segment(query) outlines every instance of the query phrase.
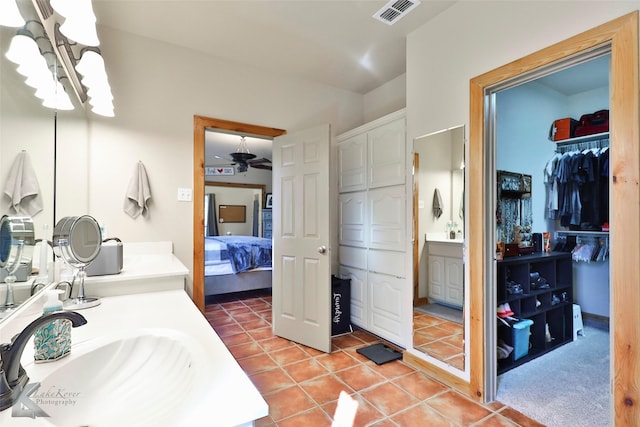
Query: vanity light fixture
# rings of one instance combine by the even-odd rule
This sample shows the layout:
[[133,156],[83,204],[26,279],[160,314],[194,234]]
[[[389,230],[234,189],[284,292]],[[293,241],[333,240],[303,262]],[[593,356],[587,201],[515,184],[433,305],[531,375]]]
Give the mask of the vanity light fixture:
[[[61,110],[71,110],[74,108],[69,97],[65,91],[62,85],[57,79],[57,68],[55,64],[53,66],[53,74],[44,55],[54,53],[45,47],[44,52],[39,49],[38,41],[46,40],[46,37],[34,37],[32,33],[25,28],[21,28],[12,39],[6,57],[11,61],[18,65],[17,72],[26,77],[25,84],[36,89],[35,96],[43,100],[42,105],[46,107]],[[29,23],[37,21],[29,21],[25,26]]]
[[20,12],[17,5],[16,0],[2,0],[0,3],[0,25],[9,27],[13,27],[17,28],[21,27],[25,25],[25,21]]
[[[101,53],[97,47],[99,43],[96,31],[96,19],[92,6],[91,0],[32,0],[37,15],[27,21],[24,29],[20,29],[14,39],[20,36],[29,36],[23,31],[30,22],[37,22],[42,28],[43,35],[30,36],[37,44],[41,38],[47,40],[48,49],[35,49],[23,40],[11,44],[9,55],[16,59],[22,55],[29,55],[29,60],[18,62],[21,74],[29,76],[27,84],[34,85],[38,75],[44,80],[41,64],[39,70],[26,73],[25,69],[44,62],[36,59],[35,52],[41,57],[51,53],[56,59],[55,61],[44,61],[52,71],[48,73],[48,79],[53,81],[50,90],[38,83],[38,96],[49,95],[44,105],[51,108],[64,109],[73,109],[73,104],[65,99],[66,93],[59,82],[60,78],[67,78],[70,86],[82,104],[88,103],[96,114],[109,117],[114,117],[113,99]],[[15,3],[15,0],[0,0],[0,4]],[[29,53],[20,53],[25,48]],[[63,72],[59,73],[58,65]]]
[[101,52],[97,47],[100,43],[96,31],[96,19],[92,6],[91,0],[40,0],[34,3],[48,33],[53,40],[56,53],[79,99],[83,104],[88,102],[93,112],[99,115],[110,117],[114,116],[113,98]]

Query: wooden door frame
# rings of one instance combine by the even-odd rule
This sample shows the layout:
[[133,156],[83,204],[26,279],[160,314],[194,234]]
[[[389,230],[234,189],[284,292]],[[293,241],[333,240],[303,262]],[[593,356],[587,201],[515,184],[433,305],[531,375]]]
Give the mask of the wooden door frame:
[[477,214],[469,216],[469,258],[471,305],[470,309],[471,367],[470,387],[471,395],[478,400],[483,401],[487,382],[485,367],[487,351],[494,351],[485,342],[486,321],[489,316],[495,316],[495,307],[486,306],[486,295],[495,285],[488,282],[486,267],[493,259],[493,253],[486,253],[487,230],[488,200],[486,159],[485,94],[487,89],[525,73],[576,54],[605,45],[611,45],[610,108],[611,112],[610,143],[611,148],[610,161],[611,262],[610,287],[612,291],[611,325],[612,337],[611,354],[612,402],[615,425],[637,425],[640,420],[640,390],[637,384],[640,373],[640,293],[637,285],[640,278],[640,263],[625,258],[636,257],[640,251],[639,227],[640,209],[640,133],[638,53],[638,11],[616,19],[470,80],[470,104],[469,191],[470,211]]
[[413,186],[412,190],[413,198],[413,227],[414,231],[413,256],[413,307],[424,305],[428,303],[428,297],[419,297],[419,269],[420,265],[419,252],[419,245],[422,240],[419,237],[419,227],[420,223],[419,218],[419,208],[418,204],[419,196],[419,183],[415,176],[419,176],[419,162],[420,154],[414,151],[413,160]]
[[285,130],[201,116],[194,115],[193,128],[194,132],[193,139],[194,177],[193,186],[194,190],[193,209],[193,281],[192,300],[203,314],[205,307],[204,282],[204,211],[205,177],[204,171],[205,161],[205,129],[225,131],[230,131],[242,134],[268,137],[273,138],[286,134]]

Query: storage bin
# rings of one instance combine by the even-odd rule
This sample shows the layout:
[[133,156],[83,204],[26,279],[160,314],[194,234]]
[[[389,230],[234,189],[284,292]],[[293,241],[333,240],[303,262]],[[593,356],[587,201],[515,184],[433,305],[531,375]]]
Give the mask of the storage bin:
[[563,118],[554,121],[550,131],[550,138],[554,141],[559,141],[568,139],[576,136],[576,129],[579,123],[577,120],[570,118]]
[[533,321],[529,319],[524,319],[512,325],[514,337],[514,360],[517,360],[527,355],[528,354],[530,338],[530,328],[533,323]]

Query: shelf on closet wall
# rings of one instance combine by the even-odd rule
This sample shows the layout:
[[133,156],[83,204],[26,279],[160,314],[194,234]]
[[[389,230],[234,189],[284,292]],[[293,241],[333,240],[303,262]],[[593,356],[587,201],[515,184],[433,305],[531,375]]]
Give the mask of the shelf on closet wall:
[[555,230],[556,235],[565,236],[584,236],[605,237],[609,237],[609,231],[595,231],[565,230]]
[[609,138],[609,132],[600,133],[571,138],[563,140],[554,141],[557,146],[562,146],[577,143],[587,142],[601,140]]
[[[533,320],[534,324],[530,328],[530,341],[530,347],[527,355],[516,360],[513,353],[507,358],[498,360],[497,372],[501,374],[572,341],[573,337],[573,275],[571,253],[553,252],[524,255],[505,259],[497,262],[497,304],[508,303],[516,318]],[[497,336],[510,346],[515,347],[515,336],[512,328],[497,321]],[[529,274],[533,272],[537,272],[548,281],[549,289],[532,289]],[[518,283],[523,287],[523,294],[509,294],[506,287],[508,279]],[[554,339],[550,342],[546,341],[545,336],[547,323],[551,335]],[[561,300],[556,303],[552,302],[554,295]]]

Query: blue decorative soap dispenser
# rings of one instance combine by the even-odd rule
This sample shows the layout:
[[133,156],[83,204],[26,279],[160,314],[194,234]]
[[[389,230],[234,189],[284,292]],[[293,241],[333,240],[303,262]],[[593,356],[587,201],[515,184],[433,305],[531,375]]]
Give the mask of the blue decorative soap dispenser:
[[[50,322],[49,324],[38,329],[34,335],[34,358],[36,363],[48,362],[57,360],[69,354],[71,346],[71,330],[72,326],[70,321],[65,319],[57,319]],[[43,314],[47,314],[53,312],[63,310],[63,305],[58,295],[64,291],[58,289],[46,290],[45,294],[47,299],[43,307]]]

